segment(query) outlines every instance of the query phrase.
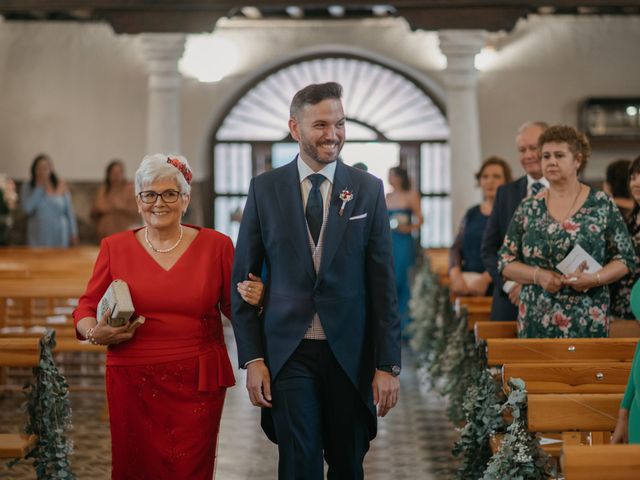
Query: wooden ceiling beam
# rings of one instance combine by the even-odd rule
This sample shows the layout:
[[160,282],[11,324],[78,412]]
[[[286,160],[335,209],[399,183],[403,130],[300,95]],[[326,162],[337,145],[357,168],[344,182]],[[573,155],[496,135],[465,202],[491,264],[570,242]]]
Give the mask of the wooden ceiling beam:
[[[71,18],[75,18],[73,12],[79,11],[86,12],[82,19],[103,20],[109,22],[117,33],[168,32],[201,33],[213,30],[218,19],[238,11],[244,7],[263,8],[286,7],[293,3],[304,11],[305,7],[319,7],[340,4],[334,1],[302,0],[289,1],[249,0],[241,1],[221,0],[6,0],[0,0],[0,13],[23,13],[46,18],[47,13],[69,13]],[[393,6],[399,16],[405,17],[413,29],[437,30],[444,29],[483,29],[491,31],[511,30],[518,19],[538,11],[539,7],[550,6],[548,0],[381,0],[380,2]],[[638,7],[638,0],[553,0],[553,8],[568,9],[582,7],[607,8]],[[358,1],[343,1],[344,7],[371,6],[371,2]]]
[[[207,9],[220,10],[239,8],[247,6],[258,7],[285,7],[294,4],[301,7],[340,5],[347,6],[371,6],[372,1],[346,1],[342,2],[310,0],[281,1],[261,0],[184,0],[180,1],[174,0],[1,0],[0,5],[0,11],[45,10],[49,11],[60,10],[83,9],[154,10],[159,9],[184,10],[188,9],[203,10]],[[380,0],[380,4],[387,4],[400,8],[406,7],[437,8],[510,8],[520,7],[535,9],[539,7],[550,6],[561,8],[584,7],[625,7],[638,6],[638,0],[555,0],[551,1],[547,0]]]

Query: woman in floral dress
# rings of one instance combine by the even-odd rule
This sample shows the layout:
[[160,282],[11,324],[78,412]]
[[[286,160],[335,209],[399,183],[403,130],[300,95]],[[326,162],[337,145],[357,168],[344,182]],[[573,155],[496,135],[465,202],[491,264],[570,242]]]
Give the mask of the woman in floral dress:
[[634,284],[640,277],[640,271],[638,263],[640,260],[640,155],[631,164],[629,170],[629,189],[634,201],[634,206],[630,213],[626,219],[627,227],[632,238],[636,254],[636,268],[630,273],[615,283],[610,286],[611,302],[611,314],[613,318],[629,319],[633,319],[634,316],[631,310],[630,301],[631,290]]
[[[518,318],[518,335],[523,338],[592,337],[607,337],[609,328],[609,293],[607,285],[618,280],[635,267],[635,254],[633,244],[618,208],[604,192],[593,189],[579,181],[578,174],[583,170],[590,155],[590,148],[585,136],[570,126],[553,126],[546,130],[539,139],[543,173],[551,186],[533,197],[525,199],[516,210],[499,254],[499,269],[504,277],[522,284],[521,299]],[[598,271],[585,270],[583,263],[573,274],[563,275],[555,268],[572,250],[578,244],[604,268]]]

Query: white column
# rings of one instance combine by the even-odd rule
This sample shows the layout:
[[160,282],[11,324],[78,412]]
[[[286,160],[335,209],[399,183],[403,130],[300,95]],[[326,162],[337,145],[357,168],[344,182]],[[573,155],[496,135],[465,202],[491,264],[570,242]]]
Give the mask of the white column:
[[145,33],[140,36],[142,51],[149,69],[148,88],[147,153],[181,153],[181,110],[180,106],[181,84],[181,75],[178,70],[178,62],[183,54],[186,36],[183,34]]
[[451,191],[453,225],[456,229],[466,209],[478,203],[481,199],[474,175],[480,167],[482,158],[477,100],[477,72],[474,65],[475,56],[485,46],[486,32],[481,30],[440,30],[439,35],[440,49],[447,58],[447,67],[444,73],[445,86],[447,91],[447,109],[450,131],[452,193]]

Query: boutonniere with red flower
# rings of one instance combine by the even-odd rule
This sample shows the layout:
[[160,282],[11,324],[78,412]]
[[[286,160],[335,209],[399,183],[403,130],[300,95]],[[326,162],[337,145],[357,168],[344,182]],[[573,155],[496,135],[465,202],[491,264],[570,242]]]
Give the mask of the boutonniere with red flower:
[[344,212],[344,209],[346,205],[349,201],[353,200],[353,193],[348,189],[343,189],[340,194],[339,198],[342,202],[342,204],[339,211],[339,215],[342,216]]

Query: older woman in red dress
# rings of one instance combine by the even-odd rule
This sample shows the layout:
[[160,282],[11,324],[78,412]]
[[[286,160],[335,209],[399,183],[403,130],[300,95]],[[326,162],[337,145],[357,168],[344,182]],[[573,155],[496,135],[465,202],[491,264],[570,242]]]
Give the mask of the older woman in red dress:
[[[221,314],[230,317],[230,279],[234,250],[231,239],[213,230],[180,224],[189,203],[192,173],[185,158],[158,154],[145,157],[136,174],[135,185],[136,201],[146,226],[107,237],[102,242],[93,274],[74,314],[78,336],[96,344],[107,345],[106,383],[112,441],[112,479],[122,480],[149,479],[186,480],[211,479],[214,473],[217,438],[226,388],[234,385],[235,380],[224,342]],[[96,305],[114,278],[128,283],[136,314],[146,318],[144,325],[133,322],[121,327],[110,327],[106,317],[96,320]],[[245,300],[255,305],[260,302],[262,283],[249,280],[239,287]]]

